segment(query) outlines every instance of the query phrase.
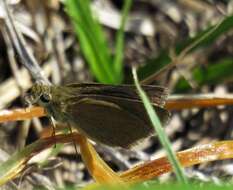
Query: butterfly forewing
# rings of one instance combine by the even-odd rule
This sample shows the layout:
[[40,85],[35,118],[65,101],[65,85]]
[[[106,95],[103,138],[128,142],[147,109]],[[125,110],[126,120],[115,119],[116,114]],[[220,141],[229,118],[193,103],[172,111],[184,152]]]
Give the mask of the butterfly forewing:
[[[79,96],[84,95],[100,95],[112,97],[123,98],[134,100],[139,100],[140,102],[140,97],[139,97],[135,87],[132,85],[112,85],[93,83],[83,83],[81,84],[70,84],[66,86],[67,88],[78,89],[78,92],[75,93],[79,95]],[[169,91],[165,88],[160,86],[150,85],[142,85],[142,87],[145,91],[149,97],[153,104],[155,104],[159,106],[163,106],[165,104],[165,100]]]

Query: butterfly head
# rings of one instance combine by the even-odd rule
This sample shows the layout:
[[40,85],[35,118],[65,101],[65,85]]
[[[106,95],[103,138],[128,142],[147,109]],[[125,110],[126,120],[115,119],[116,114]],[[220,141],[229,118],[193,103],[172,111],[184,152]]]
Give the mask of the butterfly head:
[[51,93],[51,87],[42,83],[35,83],[29,91],[27,95],[26,94],[25,99],[28,104],[37,104],[41,106],[45,106],[50,103],[52,98]]

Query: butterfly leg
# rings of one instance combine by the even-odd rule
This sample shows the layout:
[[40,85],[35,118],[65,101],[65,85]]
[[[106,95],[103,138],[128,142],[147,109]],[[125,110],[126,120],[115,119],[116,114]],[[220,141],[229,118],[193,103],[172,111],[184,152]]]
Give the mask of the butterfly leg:
[[52,132],[52,137],[54,137],[55,139],[55,143],[54,147],[56,148],[56,127],[55,120],[54,121],[53,117],[49,117],[50,123],[51,121],[53,131]]
[[[77,147],[75,142],[75,138],[73,136],[73,142],[75,149],[76,155],[78,155]],[[71,134],[73,134],[73,132],[72,128],[70,124],[68,124],[69,128]]]

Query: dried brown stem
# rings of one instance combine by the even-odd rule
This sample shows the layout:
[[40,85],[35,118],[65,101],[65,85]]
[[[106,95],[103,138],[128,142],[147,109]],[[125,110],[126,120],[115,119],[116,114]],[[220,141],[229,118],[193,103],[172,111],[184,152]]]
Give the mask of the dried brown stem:
[[212,107],[222,105],[233,105],[233,95],[227,94],[229,95],[219,96],[212,94],[201,94],[199,95],[175,95],[169,96],[169,97],[165,105],[166,109],[173,110],[187,109],[197,107],[201,108],[206,107]]
[[26,108],[22,109],[22,108],[10,110],[4,110],[0,111],[0,122],[14,121],[21,120],[32,119],[34,117],[41,117],[46,115],[44,108],[40,107],[29,107],[31,108]]
[[90,173],[93,177],[98,183],[107,183],[111,184],[114,183],[123,184],[123,180],[114,172],[107,165],[99,156],[91,144],[87,141],[86,137],[83,136],[77,133],[72,133],[74,134],[69,134],[57,135],[53,137],[49,137],[41,139],[29,145],[19,152],[14,154],[11,158],[0,166],[2,168],[6,171],[0,171],[0,186],[13,179],[19,175],[25,168],[28,161],[34,156],[35,156],[42,151],[48,148],[57,143],[69,143],[74,141],[80,145],[80,148],[84,162],[85,162]]
[[[181,152],[177,153],[177,156],[182,166],[185,167],[207,162],[219,160],[229,159],[233,158],[233,141],[219,141],[221,142],[216,142],[208,144],[198,146]],[[158,176],[172,171],[172,167],[167,158],[163,157],[140,165],[133,168],[125,172],[121,173],[121,177],[126,181],[131,183],[140,182],[152,179]]]
[[[197,107],[212,107],[222,105],[233,105],[233,95],[227,94],[229,95],[219,96],[212,94],[207,94],[203,95],[175,95],[169,96],[168,100],[166,102],[165,108],[169,110],[174,110],[187,109]],[[0,111],[0,122],[14,121],[19,120],[23,120],[30,119],[34,117],[41,117],[46,115],[44,108],[40,107],[32,107],[30,108],[21,109],[9,110],[4,110]]]

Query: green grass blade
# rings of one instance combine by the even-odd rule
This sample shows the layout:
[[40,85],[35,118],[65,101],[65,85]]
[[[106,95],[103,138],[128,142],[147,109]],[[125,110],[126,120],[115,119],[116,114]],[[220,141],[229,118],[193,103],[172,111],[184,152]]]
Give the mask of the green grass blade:
[[[196,46],[192,48],[190,52],[200,48],[206,47],[211,44],[219,38],[219,37],[227,32],[233,28],[233,15],[229,16],[227,16],[222,22],[215,25],[211,26],[204,30],[199,32],[196,36],[188,39],[182,42],[177,44],[175,48],[175,53],[176,51],[177,55],[188,46],[193,43],[194,43],[200,39],[208,33],[214,28],[218,25],[218,27],[212,32],[197,44],[194,45]],[[146,61],[149,62],[143,67],[139,68],[138,73],[139,79],[142,80],[158,71],[159,70],[166,65],[170,63],[171,63],[171,59],[170,59],[168,50],[163,49],[157,57],[150,58]]]
[[115,71],[110,51],[106,40],[105,35],[100,25],[96,20],[93,15],[90,6],[90,1],[88,0],[83,1],[75,0],[66,0],[65,3],[67,12],[71,18],[75,29],[76,34],[80,43],[80,46],[85,58],[90,66],[93,74],[99,82],[106,83],[120,83],[121,79]]
[[134,67],[133,71],[133,75],[135,84],[140,96],[143,103],[146,109],[148,115],[154,127],[160,141],[160,142],[166,150],[167,154],[169,160],[172,165],[174,171],[178,180],[181,184],[188,184],[188,182],[184,174],[180,164],[176,157],[175,153],[172,150],[171,145],[168,138],[165,133],[161,123],[156,113],[151,104],[149,99],[146,94],[143,90],[139,84],[136,72],[136,70]]
[[124,45],[124,28],[127,18],[130,8],[132,4],[132,0],[126,0],[124,4],[124,7],[122,13],[121,25],[117,33],[116,42],[115,52],[114,63],[115,70],[122,79],[123,71],[123,67]]
[[[233,70],[233,59],[231,58],[225,58],[221,60],[218,60],[220,61],[214,63],[210,63],[208,67],[204,68],[203,67],[199,67],[195,68],[192,72],[192,77],[199,87],[205,84],[211,85],[223,83],[227,81],[233,81],[233,74],[232,76]],[[177,83],[174,90],[176,94],[177,93],[183,93],[191,89],[190,85],[188,83],[185,79],[180,79]]]
[[45,146],[46,146],[48,142],[44,140],[39,140],[25,147],[21,150],[20,151],[13,154],[9,159],[4,162],[0,164],[0,186],[13,179],[11,178],[16,176],[14,176],[14,175],[21,171],[24,167],[24,166],[30,158],[34,155],[36,151],[42,151]]
[[[112,83],[113,80],[109,78],[105,71],[100,63],[101,63],[100,57],[96,54],[99,52],[96,52],[92,45],[93,44],[90,40],[90,37],[88,40],[86,29],[85,31],[85,27],[82,27],[75,26],[76,33],[78,33],[79,37],[79,42],[82,49],[83,54],[85,57],[90,66],[91,71],[98,80],[99,81],[105,83]],[[79,25],[81,26],[81,24]]]

